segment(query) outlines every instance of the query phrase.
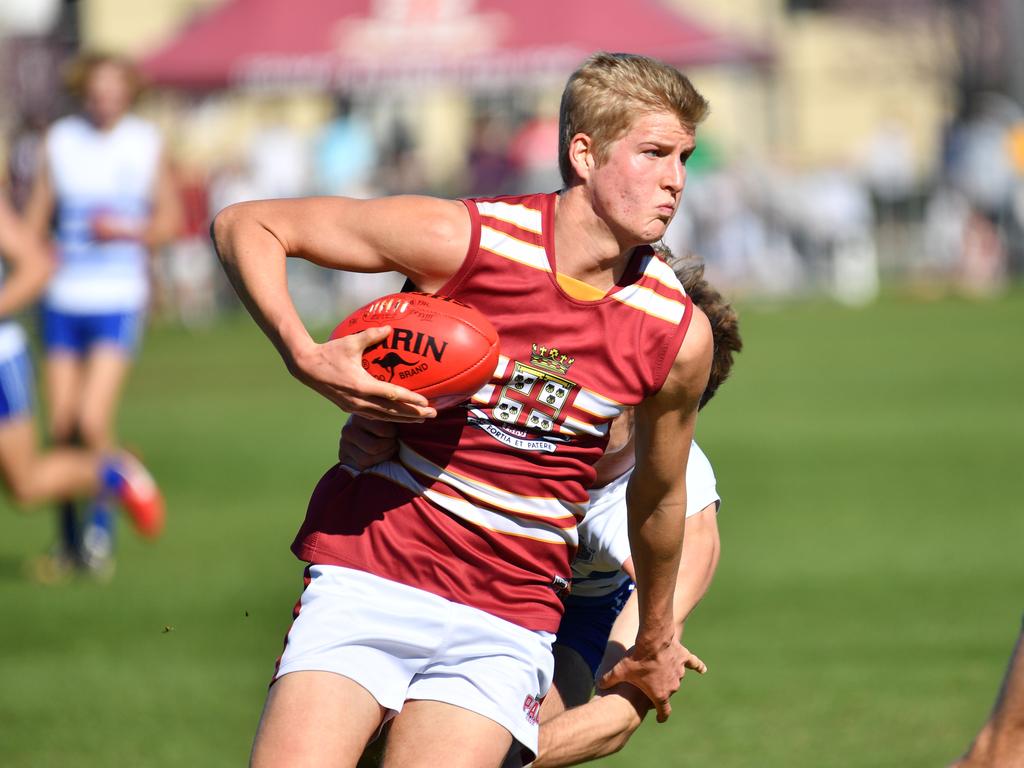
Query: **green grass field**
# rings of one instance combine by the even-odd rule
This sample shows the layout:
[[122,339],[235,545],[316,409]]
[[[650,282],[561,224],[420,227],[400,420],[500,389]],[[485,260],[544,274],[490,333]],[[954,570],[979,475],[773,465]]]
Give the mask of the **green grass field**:
[[[814,303],[777,309],[745,307],[742,317],[747,346],[731,380],[701,418],[699,437],[716,468],[725,503],[721,515],[723,555],[716,583],[688,626],[686,641],[712,668],[705,678],[687,677],[668,725],[648,723],[624,752],[604,762],[605,766],[830,766],[941,766],[961,752],[989,710],[1024,611],[1024,354],[1024,291],[990,303],[885,301],[861,311]],[[288,377],[273,351],[250,322],[239,319],[204,332],[153,328],[122,408],[121,437],[141,449],[167,491],[170,514],[166,537],[152,546],[122,527],[118,576],[107,586],[82,581],[58,588],[33,585],[22,577],[23,560],[48,546],[50,516],[18,514],[4,501],[0,565],[0,766],[62,767],[243,766],[272,667],[301,585],[301,569],[287,549],[315,480],[332,461],[342,416]]]

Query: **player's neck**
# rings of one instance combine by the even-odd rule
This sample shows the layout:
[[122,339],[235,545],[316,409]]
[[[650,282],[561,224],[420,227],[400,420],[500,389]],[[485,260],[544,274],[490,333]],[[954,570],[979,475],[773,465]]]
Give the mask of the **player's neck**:
[[621,244],[606,223],[596,215],[582,185],[576,185],[562,191],[556,199],[554,226],[555,257],[557,272],[592,286],[605,293],[612,289],[626,268],[634,246]]
[[87,122],[91,124],[95,131],[99,133],[111,133],[121,122],[125,116],[125,113],[115,115],[107,116],[101,119],[86,112],[83,115]]

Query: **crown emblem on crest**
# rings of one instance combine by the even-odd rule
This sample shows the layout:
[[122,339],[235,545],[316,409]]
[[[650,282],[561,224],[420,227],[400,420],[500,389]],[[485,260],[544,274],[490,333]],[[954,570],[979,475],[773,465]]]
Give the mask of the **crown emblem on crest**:
[[569,356],[561,353],[559,349],[555,347],[550,348],[532,343],[531,362],[538,367],[560,374],[565,374],[571,365],[575,362],[575,358]]

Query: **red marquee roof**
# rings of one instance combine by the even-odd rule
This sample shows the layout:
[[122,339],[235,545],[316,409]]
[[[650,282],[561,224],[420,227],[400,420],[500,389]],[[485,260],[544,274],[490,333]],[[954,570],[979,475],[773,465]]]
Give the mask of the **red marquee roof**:
[[595,50],[627,51],[654,56],[680,66],[721,62],[765,60],[762,50],[715,31],[663,5],[659,0],[631,0],[621,3],[602,3],[595,0],[314,0],[229,0],[192,20],[177,37],[141,61],[144,72],[157,84],[204,90],[234,84],[305,84],[323,87],[355,87],[400,79],[416,80],[437,77],[474,82],[497,82],[553,73],[563,76]]

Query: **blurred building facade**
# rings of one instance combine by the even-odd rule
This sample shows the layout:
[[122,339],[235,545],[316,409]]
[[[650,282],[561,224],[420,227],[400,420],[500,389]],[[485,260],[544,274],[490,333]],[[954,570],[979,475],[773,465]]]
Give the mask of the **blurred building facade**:
[[[735,294],[786,296],[825,292],[852,304],[871,300],[887,277],[932,286],[967,286],[976,295],[998,290],[1008,272],[1021,269],[1024,210],[1024,132],[1018,89],[1024,87],[1024,59],[1012,44],[1012,31],[1024,23],[1014,1],[907,0],[896,4],[870,0],[732,0],[712,5],[691,0],[658,0],[765,54],[703,61],[684,68],[712,104],[712,113],[702,128],[683,208],[666,239],[671,248],[704,255],[713,278]],[[161,125],[186,188],[202,190],[209,214],[237,199],[322,192],[363,195],[416,191],[442,195],[489,194],[558,186],[555,145],[558,98],[569,66],[562,72],[474,79],[427,73],[381,80],[276,79],[276,68],[208,87],[153,87],[141,108]],[[110,50],[143,60],[234,0],[67,0],[64,16],[73,16],[76,48]],[[440,27],[474,15],[487,0],[365,0],[374,25],[401,17],[404,23]],[[382,287],[379,283],[348,296],[311,279],[308,306],[336,316],[332,302],[351,302]],[[290,65],[308,75],[316,70],[308,61]],[[594,9],[615,23],[612,10]]]

